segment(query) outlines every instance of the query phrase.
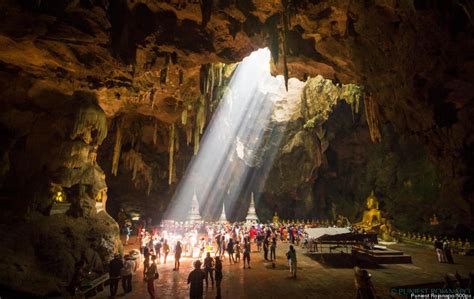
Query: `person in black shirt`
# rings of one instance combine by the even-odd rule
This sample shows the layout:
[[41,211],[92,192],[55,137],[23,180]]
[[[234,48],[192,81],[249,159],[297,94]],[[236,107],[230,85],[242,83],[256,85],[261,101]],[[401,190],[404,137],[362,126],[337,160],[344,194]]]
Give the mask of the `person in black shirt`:
[[204,260],[204,271],[206,274],[206,289],[208,286],[208,280],[209,276],[210,276],[212,287],[214,287],[213,265],[214,263],[213,259],[210,255],[210,252],[208,252],[206,257]]
[[195,269],[189,274],[188,278],[187,283],[191,285],[190,288],[190,299],[202,299],[203,297],[203,280],[205,280],[206,276],[206,274],[201,269],[201,261],[197,259],[194,263],[194,267]]
[[117,292],[118,286],[121,276],[121,271],[123,267],[123,262],[120,256],[121,255],[116,254],[109,264],[110,287],[110,293],[112,298],[115,298]]
[[221,260],[219,257],[215,257],[215,272],[216,290],[216,299],[220,299],[221,297],[221,282],[223,277],[222,270],[222,265]]

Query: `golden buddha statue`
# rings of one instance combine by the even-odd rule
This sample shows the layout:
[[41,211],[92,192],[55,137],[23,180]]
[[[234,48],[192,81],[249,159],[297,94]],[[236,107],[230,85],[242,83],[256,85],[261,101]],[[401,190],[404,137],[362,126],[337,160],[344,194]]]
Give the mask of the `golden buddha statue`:
[[379,209],[379,202],[377,198],[375,196],[373,190],[367,199],[367,209],[363,214],[362,221],[358,223],[355,224],[355,226],[369,230],[374,229],[378,227],[383,223],[383,219],[381,213]]
[[279,222],[279,218],[277,214],[277,212],[275,212],[273,218],[272,216],[272,220],[274,224],[278,224]]

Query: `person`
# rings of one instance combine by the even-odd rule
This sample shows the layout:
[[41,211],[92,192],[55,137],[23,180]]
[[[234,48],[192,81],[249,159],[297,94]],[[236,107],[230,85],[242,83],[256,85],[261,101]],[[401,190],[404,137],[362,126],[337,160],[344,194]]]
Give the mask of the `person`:
[[124,265],[121,272],[122,280],[122,287],[124,291],[124,293],[130,293],[132,290],[132,277],[133,271],[135,267],[135,263],[131,258],[129,255],[125,255],[124,258],[125,260]]
[[190,284],[190,299],[199,299],[203,298],[203,282],[206,278],[206,274],[201,269],[201,261],[197,259],[194,263],[194,270],[190,273],[188,277],[187,284]]
[[235,264],[234,253],[234,243],[232,238],[230,238],[228,243],[227,246],[227,250],[229,257],[229,262],[231,265],[234,261]]
[[444,256],[446,257],[446,261],[449,263],[453,264],[454,263],[450,246],[449,242],[447,238],[445,238],[443,244],[443,248]]
[[168,244],[166,238],[164,241],[163,248],[164,260],[164,264],[166,264],[167,257],[170,251],[170,248]]
[[157,255],[158,264],[160,264],[161,256],[162,239],[160,240],[158,240],[156,244],[154,246],[155,251],[155,255]]
[[267,237],[266,236],[263,242],[264,259],[267,261],[268,261],[268,257],[269,245],[269,241]]
[[155,294],[154,281],[159,278],[159,274],[157,269],[156,260],[156,255],[152,255],[151,257],[152,263],[148,269],[146,273],[147,289],[150,296],[150,299],[154,299],[155,298]]
[[435,237],[434,245],[438,260],[439,263],[444,263],[446,262],[445,257],[443,251],[443,242],[437,237]]
[[210,276],[212,287],[214,287],[213,265],[214,263],[213,259],[210,255],[210,252],[207,252],[206,258],[204,260],[204,271],[206,274],[206,289],[208,286],[208,280],[209,276]]
[[129,245],[128,244],[130,237],[132,229],[131,230],[130,224],[126,223],[125,226],[125,245]]
[[373,299],[377,298],[376,293],[375,295],[375,290],[371,281],[371,275],[369,274],[367,270],[361,269],[360,268],[356,266],[354,269],[355,277],[354,281],[356,290],[356,298],[359,299]]
[[272,241],[270,247],[270,260],[276,260],[276,247],[277,239],[275,235],[272,239]]
[[296,252],[292,244],[289,247],[289,251],[286,253],[290,268],[290,274],[292,278],[296,278],[296,273],[297,263]]
[[251,247],[249,238],[246,238],[244,243],[243,254],[243,264],[244,264],[243,268],[245,269],[246,267],[245,265],[247,261],[248,270],[249,268],[250,270],[250,257]]
[[216,250],[215,255],[220,255],[218,256],[222,255],[222,250],[221,239],[221,235],[219,234],[218,233],[215,239],[216,241]]
[[150,255],[151,255],[149,250],[148,247],[145,247],[143,252],[144,252],[143,272],[144,282],[146,279],[146,274],[150,265]]
[[262,247],[263,235],[260,233],[258,233],[256,237],[256,240],[258,252],[261,252]]
[[221,297],[221,282],[223,277],[222,270],[222,263],[220,258],[219,257],[215,257],[215,272],[216,290],[216,299],[220,299]]
[[234,248],[235,256],[235,260],[240,263],[241,249],[240,242],[238,241],[236,241]]
[[119,254],[115,254],[114,259],[112,259],[109,265],[109,270],[110,296],[111,298],[115,298],[117,291],[118,286],[121,276],[121,271],[123,267],[123,262]]
[[179,242],[178,240],[175,249],[175,265],[173,270],[176,271],[178,271],[180,266],[180,260],[182,252],[182,248],[180,240]]
[[200,241],[200,248],[199,259],[201,259],[205,251],[206,243],[205,239],[204,238],[203,236]]
[[74,271],[73,277],[68,287],[68,290],[71,295],[71,296],[75,296],[80,288],[85,277],[85,261],[82,259],[75,264],[75,273]]

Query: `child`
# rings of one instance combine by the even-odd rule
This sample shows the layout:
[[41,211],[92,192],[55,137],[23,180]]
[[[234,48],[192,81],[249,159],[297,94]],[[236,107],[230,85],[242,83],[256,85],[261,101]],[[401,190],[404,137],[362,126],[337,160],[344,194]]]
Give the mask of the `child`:
[[234,247],[234,250],[236,255],[235,258],[236,256],[236,261],[239,262],[240,262],[240,258],[241,248],[240,243],[241,242],[237,241]]

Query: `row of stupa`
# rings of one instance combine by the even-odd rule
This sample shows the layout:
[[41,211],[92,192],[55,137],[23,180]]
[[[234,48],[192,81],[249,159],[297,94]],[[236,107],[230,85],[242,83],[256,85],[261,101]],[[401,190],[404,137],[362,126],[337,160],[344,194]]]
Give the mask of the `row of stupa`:
[[[195,191],[192,198],[191,207],[191,208],[188,214],[187,221],[193,223],[201,222],[202,221],[202,217],[200,216],[199,207],[199,203],[196,196]],[[257,217],[255,208],[253,191],[251,194],[251,202],[247,213],[246,220],[247,223],[254,223],[258,221],[258,217]],[[224,205],[223,203],[222,212],[220,216],[219,221],[220,222],[227,222],[226,214],[225,213]]]

